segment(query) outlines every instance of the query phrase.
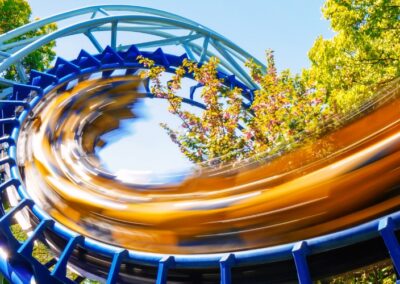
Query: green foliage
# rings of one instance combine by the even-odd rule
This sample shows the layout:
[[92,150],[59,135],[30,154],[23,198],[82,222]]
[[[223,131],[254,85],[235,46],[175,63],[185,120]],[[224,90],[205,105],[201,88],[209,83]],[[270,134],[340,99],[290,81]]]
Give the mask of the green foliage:
[[[221,79],[217,77],[218,58],[214,58],[200,66],[187,60],[176,71],[174,76],[167,86],[162,84],[160,77],[164,69],[159,66],[155,66],[153,61],[139,56],[139,61],[151,69],[143,75],[152,79],[152,93],[158,97],[167,99],[170,104],[169,111],[179,117],[182,121],[181,130],[174,130],[165,124],[162,124],[171,138],[192,162],[215,166],[237,161],[251,157],[261,157],[281,151],[284,146],[286,150],[305,142],[305,138],[310,139],[318,136],[322,131],[322,125],[329,117],[330,112],[328,107],[324,102],[324,93],[316,91],[306,72],[301,76],[292,76],[287,69],[279,74],[276,70],[272,51],[267,51],[267,60],[268,72],[263,74],[260,67],[252,62],[247,63],[253,79],[261,88],[254,93],[254,99],[249,109],[242,108],[242,90],[238,88],[228,88]],[[200,115],[182,109],[182,100],[175,94],[181,88],[181,80],[185,75],[189,75],[202,84],[201,98],[206,108]]]
[[18,224],[14,224],[12,225],[11,225],[10,229],[13,235],[19,242],[23,242],[27,240],[28,238],[28,236],[24,230],[22,230],[21,226]]
[[[26,24],[30,22],[31,13],[31,9],[28,3],[24,0],[0,0],[0,35]],[[50,64],[55,57],[55,53],[53,49],[55,46],[55,42],[50,42],[50,43],[42,47],[25,57],[22,64],[26,71],[26,72],[30,72],[30,70],[34,69],[42,71],[50,67]],[[40,36],[56,30],[58,28],[54,23],[43,27],[35,31],[24,34],[13,40],[6,43],[8,43],[23,40]],[[17,70],[15,66],[11,66],[2,76],[7,79],[18,80],[19,78]]]
[[244,132],[250,136],[247,143],[253,146],[253,151],[251,155],[263,153],[273,154],[283,146],[292,148],[308,139],[313,139],[319,136],[324,130],[323,126],[328,122],[331,115],[329,107],[325,102],[325,93],[316,89],[307,72],[305,72],[301,75],[292,76],[289,70],[285,70],[279,74],[276,70],[273,53],[269,50],[266,55],[267,59],[267,73],[262,75],[261,68],[250,61],[247,65],[250,69],[254,81],[260,86],[259,90],[255,91],[255,96],[251,108],[254,115],[248,122],[248,127]]
[[[40,263],[45,264],[50,261],[53,257],[52,253],[49,250],[42,242],[36,241],[34,246],[33,249],[32,256],[37,259]],[[11,226],[11,231],[16,239],[20,242],[25,242],[28,238],[28,237],[27,233],[23,230],[19,224],[15,224]]]
[[332,277],[333,278],[322,280],[316,281],[317,284],[323,284],[327,283],[332,284],[392,284],[396,283],[396,275],[395,271],[393,267],[389,262],[378,263],[365,268]]
[[8,282],[5,277],[1,274],[0,275],[0,284],[8,284]]
[[[312,64],[311,68],[303,71],[301,75],[291,75],[289,71],[277,72],[272,51],[267,52],[267,71],[264,75],[260,67],[250,61],[247,65],[253,79],[259,86],[249,110],[244,110],[241,106],[241,89],[228,90],[216,75],[218,60],[214,58],[200,67],[194,63],[186,61],[178,69],[172,82],[166,87],[161,84],[160,75],[164,70],[147,61],[150,70],[147,75],[153,82],[153,92],[157,96],[167,98],[170,103],[170,111],[180,117],[183,123],[180,130],[174,130],[165,124],[162,125],[173,140],[187,157],[194,162],[208,164],[218,159],[217,164],[234,161],[253,156],[271,155],[285,147],[290,149],[323,133],[328,122],[338,122],[330,118],[346,115],[357,109],[376,94],[376,89],[400,75],[400,0],[327,0],[323,8],[324,16],[329,20],[336,35],[331,39],[318,38],[309,53]],[[199,116],[187,111],[183,111],[181,101],[176,95],[176,91],[180,89],[180,81],[183,75],[190,75],[203,85],[201,97],[207,109]]]
[[309,57],[312,63],[310,73],[318,84],[318,88],[325,91],[330,100],[331,105],[337,107],[339,112],[348,112],[357,108],[367,100],[373,96],[380,85],[393,79],[400,75],[400,0],[327,0],[323,8],[323,13],[326,19],[330,20],[332,29],[337,33],[332,39],[318,38],[309,53]]
[[29,23],[29,18],[31,15],[31,9],[29,5],[26,1],[22,0],[0,0],[0,33],[2,34],[7,32],[18,27]]
[[[43,243],[39,241],[36,241],[33,248],[32,255],[34,258],[38,260],[41,264],[45,264],[47,263],[54,258],[53,254],[47,246]],[[27,233],[23,230],[19,224],[14,224],[12,225],[11,225],[10,229],[13,235],[18,241],[22,243],[28,239],[28,237]],[[67,277],[72,280],[76,279],[79,276],[71,271],[71,270],[67,268]],[[98,282],[89,280],[85,279],[86,280],[82,283],[100,283]],[[55,267],[53,266],[49,269],[51,270]],[[0,279],[1,281],[1,276]]]

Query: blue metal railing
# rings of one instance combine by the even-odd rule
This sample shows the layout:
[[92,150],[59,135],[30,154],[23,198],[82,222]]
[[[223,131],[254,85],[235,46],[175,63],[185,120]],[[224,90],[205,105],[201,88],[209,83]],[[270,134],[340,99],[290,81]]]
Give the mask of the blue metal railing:
[[[95,55],[82,51],[76,59],[71,62],[58,58],[54,67],[46,72],[31,71],[29,84],[16,84],[7,99],[0,101],[0,106],[10,115],[0,119],[0,126],[9,125],[0,142],[8,144],[8,157],[2,159],[0,164],[9,164],[11,177],[0,184],[0,192],[11,186],[15,186],[22,200],[13,208],[0,218],[1,247],[9,251],[9,260],[0,257],[0,270],[12,283],[26,283],[33,276],[38,283],[73,283],[66,276],[66,267],[73,252],[78,246],[88,251],[108,257],[111,261],[107,283],[116,283],[121,263],[128,261],[158,268],[156,280],[158,284],[167,283],[169,268],[219,268],[221,283],[231,283],[231,268],[235,267],[293,259],[295,264],[300,283],[312,283],[307,260],[308,256],[339,248],[381,236],[387,247],[396,269],[400,273],[400,248],[395,233],[400,223],[400,211],[346,230],[299,242],[284,245],[238,252],[196,255],[168,255],[125,250],[81,236],[55,221],[31,200],[27,191],[22,183],[16,161],[17,157],[17,150],[16,146],[20,127],[30,111],[42,97],[53,89],[83,75],[100,72],[105,76],[110,76],[115,69],[124,69],[128,71],[144,67],[136,61],[137,55],[142,55],[165,67],[168,71],[173,72],[186,56],[178,56],[166,54],[160,49],[154,52],[140,52],[134,45],[125,52],[118,52],[107,46],[101,54]],[[62,250],[53,270],[51,271],[32,257],[33,242],[41,237],[45,229],[66,241],[66,245]],[[25,208],[29,208],[39,221],[39,223],[29,238],[22,243],[18,242],[9,229],[13,216]],[[238,86],[250,94],[251,90],[233,77],[224,74],[220,71],[219,76],[226,78],[231,87]],[[185,100],[194,105],[200,104],[191,97]],[[15,117],[15,107],[23,107]]]

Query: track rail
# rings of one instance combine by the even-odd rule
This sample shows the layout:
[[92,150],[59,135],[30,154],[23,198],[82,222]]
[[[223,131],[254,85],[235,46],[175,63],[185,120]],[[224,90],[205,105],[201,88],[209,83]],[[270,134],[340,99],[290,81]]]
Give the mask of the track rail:
[[[246,77],[231,59],[234,54],[241,54],[241,60],[250,56],[217,34],[195,23],[177,16],[153,10],[136,7],[110,5],[85,8],[47,18],[0,36],[0,46],[4,59],[0,64],[0,72],[14,64],[18,64],[26,55],[49,42],[72,34],[106,30],[111,32],[112,46],[100,47],[95,40],[91,40],[100,53],[94,56],[83,50],[76,60],[68,61],[58,57],[53,68],[45,72],[32,71],[24,82],[0,81],[12,87],[4,93],[5,97],[0,102],[2,113],[0,124],[2,130],[0,140],[3,157],[0,161],[3,171],[3,176],[0,191],[4,193],[14,189],[17,193],[16,200],[9,211],[2,209],[0,221],[0,270],[12,283],[29,283],[33,277],[37,283],[73,283],[66,276],[66,267],[79,250],[88,255],[96,255],[108,260],[107,271],[102,277],[109,283],[117,283],[121,266],[127,262],[155,268],[157,284],[166,283],[170,272],[175,269],[216,269],[221,283],[230,283],[232,279],[232,269],[254,265],[274,263],[284,261],[294,262],[299,283],[311,283],[311,277],[309,259],[314,256],[375,239],[383,240],[397,271],[400,272],[400,247],[395,233],[400,228],[400,212],[396,212],[383,217],[349,229],[322,236],[293,243],[265,248],[227,253],[192,255],[168,255],[127,250],[102,243],[80,235],[57,222],[32,201],[23,184],[17,162],[17,143],[20,127],[29,115],[32,108],[43,96],[55,88],[80,76],[102,71],[103,76],[110,76],[115,69],[131,70],[143,67],[136,61],[137,55],[142,54],[171,71],[187,57],[201,61],[206,59],[213,54],[207,50],[206,42],[210,40],[217,42],[218,50],[229,51],[224,67],[219,76],[244,89],[244,93],[250,98],[253,86],[248,84]],[[187,55],[177,56],[165,54],[160,48],[153,52],[141,51],[135,46],[126,46],[118,49],[115,39],[115,31],[127,29],[122,23],[141,22],[143,28],[158,26],[161,30],[176,27],[192,30],[198,34],[211,36],[207,41],[204,37],[204,46],[197,46],[193,43],[180,42],[184,47],[189,48]],[[79,15],[90,15],[93,19],[69,26],[37,39],[8,47],[4,42],[49,23],[72,18]],[[55,265],[52,271],[32,257],[33,242],[40,240],[57,243],[54,239],[62,240],[59,248],[59,256],[53,261]],[[29,238],[22,243],[16,240],[10,230],[10,225],[14,223],[14,218],[22,214],[30,214],[34,224]],[[137,15],[126,15],[110,16],[109,11],[124,11],[149,13],[160,17]],[[236,77],[228,76],[222,71],[234,71]],[[182,40],[166,36],[172,44]],[[187,101],[196,106],[200,105],[192,97]],[[161,43],[153,42],[147,46],[156,46]],[[101,18],[93,18],[99,14],[103,14]],[[192,57],[193,52],[199,56]]]
[[[202,62],[206,60],[211,56],[216,56],[221,59],[222,71],[236,75],[241,81],[249,86],[256,87],[243,67],[244,62],[251,58],[261,66],[265,66],[245,51],[223,36],[206,27],[188,19],[164,11],[136,6],[120,5],[103,5],[83,8],[59,14],[31,23],[0,36],[0,73],[13,64],[23,68],[19,63],[25,56],[40,47],[51,41],[74,35],[83,35],[88,38],[98,52],[102,52],[105,46],[100,43],[97,37],[99,33],[108,33],[110,40],[109,45],[114,49],[123,51],[127,49],[131,43],[127,45],[118,44],[118,34],[122,32],[128,32],[137,38],[143,38],[143,35],[150,35],[156,38],[134,43],[141,49],[146,48],[172,46],[178,46],[185,51],[191,60]],[[47,35],[10,43],[18,37],[42,27],[48,24],[57,24],[59,29]],[[0,80],[4,84],[13,84],[5,80]],[[89,17],[83,21],[82,17]],[[69,25],[70,21],[75,23]],[[117,14],[123,12],[123,15]]]

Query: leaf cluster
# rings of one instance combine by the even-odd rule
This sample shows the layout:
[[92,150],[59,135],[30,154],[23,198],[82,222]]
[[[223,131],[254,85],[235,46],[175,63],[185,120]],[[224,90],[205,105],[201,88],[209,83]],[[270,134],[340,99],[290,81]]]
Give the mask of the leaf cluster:
[[[17,28],[30,22],[32,11],[26,0],[0,0],[0,34],[2,34]],[[45,45],[26,56],[21,63],[27,74],[33,69],[41,71],[48,69],[56,54],[54,50],[55,43],[54,41]],[[6,44],[38,37],[49,33],[57,29],[56,24],[49,24],[37,30],[26,33],[16,38],[5,43]],[[13,65],[1,75],[3,77],[12,80],[20,80],[16,66]]]
[[373,97],[379,87],[383,84],[394,79],[400,75],[400,0],[326,0],[322,11],[326,19],[330,20],[332,28],[337,34],[331,39],[318,38],[309,52],[309,57],[313,65],[309,71],[320,88],[325,90],[332,106],[337,108],[339,112],[346,113],[353,111],[358,108],[367,100]]
[[[139,61],[150,70],[142,74],[152,82],[151,92],[157,97],[167,99],[169,103],[169,111],[180,118],[182,123],[179,130],[172,129],[164,122],[162,126],[170,136],[172,141],[178,145],[183,153],[193,162],[214,166],[242,160],[251,157],[262,157],[278,152],[283,148],[292,148],[304,142],[305,138],[310,139],[319,135],[322,129],[321,125],[329,116],[329,108],[324,102],[323,93],[316,91],[306,74],[302,75],[292,76],[288,70],[278,73],[275,67],[275,62],[272,50],[268,51],[266,55],[268,70],[264,75],[260,67],[250,60],[247,64],[253,79],[261,87],[254,92],[254,97],[249,107],[245,107],[243,103],[244,92],[239,88],[229,86],[223,79],[218,77],[218,68],[219,60],[214,57],[201,65],[184,59],[182,66],[177,68],[173,77],[166,85],[161,82],[161,74],[165,71],[163,67],[154,65],[153,61],[139,56]],[[202,85],[200,97],[205,107],[204,111],[199,115],[183,109],[182,98],[177,96],[177,92],[181,87],[181,79],[186,76],[191,77]]]
[[[171,129],[166,123],[162,125],[175,143],[188,158],[197,163],[219,165],[252,157],[262,157],[295,147],[318,137],[327,130],[326,126],[338,124],[341,117],[349,116],[377,95],[377,89],[400,75],[400,0],[326,0],[322,11],[326,19],[330,20],[332,28],[336,33],[332,39],[317,38],[309,53],[312,66],[298,75],[292,75],[288,69],[277,73],[273,51],[267,50],[266,54],[267,72],[263,72],[262,68],[250,60],[246,65],[253,80],[260,88],[254,92],[254,97],[249,108],[243,108],[242,100],[244,96],[242,90],[236,88],[230,89],[217,75],[218,59],[214,58],[200,66],[187,60],[176,71],[173,80],[165,87],[159,79],[163,68],[156,66],[150,66],[149,76],[153,82],[153,94],[167,98],[170,103],[170,111],[182,119],[182,127],[178,130]],[[189,76],[202,84],[201,98],[206,108],[200,116],[182,109],[182,99],[175,94],[180,89],[182,76]]]

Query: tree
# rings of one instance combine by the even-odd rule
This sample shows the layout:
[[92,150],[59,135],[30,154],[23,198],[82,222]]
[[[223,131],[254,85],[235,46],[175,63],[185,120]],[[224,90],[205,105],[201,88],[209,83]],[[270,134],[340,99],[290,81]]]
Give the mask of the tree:
[[339,112],[346,113],[354,110],[374,95],[379,86],[400,76],[400,0],[327,0],[323,8],[323,13],[326,19],[330,20],[332,28],[337,34],[331,39],[318,38],[309,53],[309,57],[312,63],[310,71],[320,89],[325,91],[332,106],[336,107]]
[[[26,24],[30,22],[30,18],[32,13],[30,6],[25,0],[0,0],[0,35]],[[30,70],[34,69],[42,71],[50,67],[50,64],[56,55],[53,49],[55,46],[55,42],[52,42],[27,55],[22,62],[23,67],[25,68],[26,72],[30,72]],[[6,42],[9,43],[43,35],[53,31],[58,28],[54,23],[43,27],[35,31],[30,32],[20,36],[12,41]],[[15,80],[19,79],[18,73],[15,66],[11,66],[2,76],[7,79]]]
[[[236,130],[239,126],[239,121],[247,118],[241,106],[242,102],[240,96],[241,90],[237,88],[231,89],[224,86],[222,80],[217,77],[217,68],[219,61],[217,58],[211,58],[210,61],[200,66],[193,62],[184,59],[183,65],[177,68],[175,74],[172,79],[167,85],[163,85],[160,79],[161,74],[165,71],[163,67],[158,66],[154,66],[154,62],[141,56],[139,59],[141,63],[150,68],[149,72],[142,74],[146,77],[150,77],[153,83],[151,91],[156,97],[168,99],[170,105],[169,110],[172,114],[179,116],[182,122],[182,132],[171,129],[167,124],[162,124],[171,138],[180,148],[183,153],[192,161],[198,163],[209,161],[213,163],[217,157],[225,161],[239,158],[239,152],[245,145],[243,135],[238,135]],[[206,107],[201,116],[195,114],[182,108],[182,99],[176,95],[176,91],[181,88],[181,79],[186,75],[192,75],[194,79],[203,85],[201,96]]]
[[[205,162],[217,158],[222,162],[229,162],[253,156],[271,155],[285,148],[290,149],[310,139],[315,139],[331,126],[335,127],[343,116],[351,113],[374,97],[380,87],[400,75],[400,0],[327,0],[323,8],[324,16],[331,21],[331,25],[336,34],[332,39],[318,38],[309,53],[311,68],[303,70],[302,74],[293,76],[286,70],[279,74],[276,70],[272,51],[267,51],[267,73],[263,74],[260,67],[250,61],[248,65],[253,79],[261,88],[255,92],[251,106],[246,110],[241,107],[241,89],[228,90],[220,79],[216,78],[218,59],[213,59],[200,67],[193,63],[186,62],[179,68],[171,84],[164,87],[159,79],[162,69],[153,70],[148,73],[154,84],[153,92],[170,100],[171,112],[182,118],[184,131],[177,131],[163,125],[174,142],[178,144],[184,154],[194,162]],[[207,108],[200,117],[182,109],[181,100],[175,96],[176,90],[180,88],[180,78],[187,73],[192,74],[195,79],[204,85],[201,96]]]
[[[254,99],[248,108],[242,107],[243,90],[236,88],[228,88],[221,79],[217,77],[218,58],[213,58],[200,66],[185,59],[182,66],[178,67],[172,79],[167,85],[163,85],[160,79],[161,74],[165,71],[163,67],[154,65],[153,61],[140,56],[139,61],[151,70],[143,74],[152,80],[152,92],[157,97],[167,99],[170,104],[170,112],[178,116],[182,122],[181,131],[173,130],[167,124],[162,124],[171,138],[191,161],[214,166],[236,161],[251,157],[261,158],[279,152],[284,148],[288,150],[309,139],[316,137],[321,133],[321,125],[329,118],[329,108],[324,102],[324,93],[318,92],[311,83],[307,74],[292,76],[287,69],[278,75],[272,51],[267,51],[267,73],[263,74],[260,67],[251,61],[247,63],[253,79],[261,88],[254,92]],[[206,109],[199,115],[182,109],[182,99],[177,96],[175,92],[181,88],[181,80],[186,74],[202,84],[201,97]]]

